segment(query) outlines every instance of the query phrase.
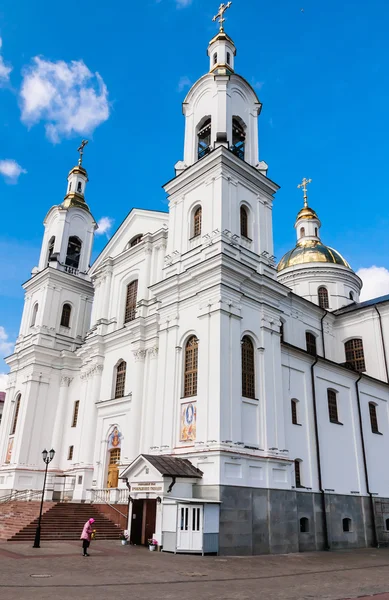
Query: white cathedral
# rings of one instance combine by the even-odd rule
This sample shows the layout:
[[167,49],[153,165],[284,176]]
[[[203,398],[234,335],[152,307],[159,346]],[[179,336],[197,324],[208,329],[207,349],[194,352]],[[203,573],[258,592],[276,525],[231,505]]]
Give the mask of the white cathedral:
[[129,489],[129,527],[134,544],[154,536],[164,550],[228,554],[256,554],[383,545],[389,543],[389,387],[388,382],[389,296],[360,304],[361,281],[340,253],[321,242],[319,217],[308,204],[307,179],[303,180],[304,204],[295,221],[297,245],[276,264],[273,247],[272,208],[278,185],[267,177],[267,164],[259,160],[258,121],[262,106],[252,86],[235,71],[236,46],[224,30],[222,9],[220,31],[208,44],[209,71],[192,86],[184,101],[185,133],[183,160],[175,165],[175,177],[164,186],[169,200],[169,212],[132,209],[91,267],[90,261],[96,224],[85,196],[88,177],[82,161],[69,172],[65,200],[48,211],[39,262],[25,286],[25,305],[15,351],[7,360],[10,373],[0,436],[0,495],[16,490],[41,490],[44,472],[41,450],[53,447],[56,455],[50,464],[47,500],[65,493],[70,501],[127,503]]

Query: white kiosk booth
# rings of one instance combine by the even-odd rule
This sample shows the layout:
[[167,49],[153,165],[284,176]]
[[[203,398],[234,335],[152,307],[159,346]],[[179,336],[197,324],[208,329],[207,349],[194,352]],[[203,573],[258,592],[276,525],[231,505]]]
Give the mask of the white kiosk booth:
[[191,464],[190,460],[169,456],[141,455],[122,472],[120,477],[127,479],[130,486],[130,504],[128,528],[131,543],[139,545],[147,545],[151,539],[155,539],[161,549],[168,552],[201,553],[218,553],[219,529],[219,502],[211,500],[193,497],[193,489],[202,477],[202,472]]

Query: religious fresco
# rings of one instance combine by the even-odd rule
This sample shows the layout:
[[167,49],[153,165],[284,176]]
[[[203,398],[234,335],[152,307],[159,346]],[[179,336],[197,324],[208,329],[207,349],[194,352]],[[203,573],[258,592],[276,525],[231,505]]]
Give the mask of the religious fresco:
[[189,402],[181,405],[181,422],[180,441],[186,442],[189,441],[194,441],[196,438],[196,402]]
[[108,438],[108,450],[112,450],[121,447],[121,440],[123,436],[117,427],[114,427]]
[[5,463],[10,463],[12,452],[14,440],[13,436],[12,438],[9,438],[6,456]]

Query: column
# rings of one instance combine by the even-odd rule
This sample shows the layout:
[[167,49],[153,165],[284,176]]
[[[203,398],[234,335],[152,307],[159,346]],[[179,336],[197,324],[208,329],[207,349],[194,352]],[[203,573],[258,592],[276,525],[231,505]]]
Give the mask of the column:
[[51,446],[56,452],[55,456],[51,464],[51,468],[59,468],[62,453],[63,433],[66,425],[70,426],[70,423],[66,424],[65,420],[66,414],[66,409],[69,387],[73,379],[66,375],[62,375],[60,382],[60,386],[59,395],[53,429]]
[[156,346],[148,350],[148,360],[147,383],[147,395],[144,399],[144,415],[142,427],[142,432],[140,452],[148,453],[150,451],[150,447],[154,445],[154,412],[156,400],[157,382],[158,352],[158,347]]

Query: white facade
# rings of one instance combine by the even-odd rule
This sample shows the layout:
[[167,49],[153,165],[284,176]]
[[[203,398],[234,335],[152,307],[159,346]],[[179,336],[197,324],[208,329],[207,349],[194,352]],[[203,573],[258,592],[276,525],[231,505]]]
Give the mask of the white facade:
[[[0,489],[4,494],[13,489],[40,489],[43,475],[42,449],[51,446],[57,451],[49,470],[54,485],[56,475],[67,475],[72,499],[90,499],[92,488],[102,494],[114,479],[113,449],[122,472],[141,454],[185,457],[204,474],[199,481],[184,489],[174,508],[194,499],[224,503],[222,489],[278,490],[352,497],[389,498],[389,478],[384,476],[389,445],[389,392],[386,356],[389,351],[389,300],[358,305],[361,282],[348,265],[318,259],[288,265],[277,274],[273,247],[272,205],[278,186],[266,177],[267,165],[259,160],[257,126],[261,105],[250,85],[234,72],[235,45],[223,32],[210,43],[211,70],[193,86],[184,102],[185,128],[184,160],[176,164],[176,177],[164,186],[169,196],[169,213],[133,209],[90,269],[89,263],[96,224],[84,200],[87,172],[78,166],[70,172],[68,193],[63,204],[53,207],[47,215],[40,262],[26,286],[25,308],[14,354],[7,360],[11,369],[0,437]],[[198,340],[197,384],[194,395],[185,388],[186,345],[193,336]],[[242,339],[248,337],[254,350],[254,393],[249,394],[242,387]],[[362,338],[366,368],[363,374],[345,367],[345,342]],[[137,280],[136,313],[127,319],[127,289]],[[319,245],[319,219],[309,217],[305,236]],[[329,421],[328,390],[336,392],[338,423]],[[318,306],[318,287],[325,286],[329,294],[328,311]],[[80,247],[67,263],[69,238],[78,238]],[[162,505],[173,505],[165,485],[161,491],[146,497],[163,497]],[[125,361],[125,380],[121,395],[117,393],[117,376]],[[307,351],[306,332],[316,338],[316,357]],[[380,433],[373,433],[370,407],[374,404]],[[183,416],[188,408],[192,433],[183,432]],[[69,324],[63,325],[64,304],[71,306]],[[296,400],[297,423],[292,422],[291,401]],[[300,481],[296,481],[296,459],[300,467]],[[201,132],[208,118],[211,131]],[[125,489],[124,481],[116,479],[118,489]],[[217,509],[207,507],[210,520]],[[232,144],[238,132],[243,142]],[[213,523],[209,534],[220,531]]]

